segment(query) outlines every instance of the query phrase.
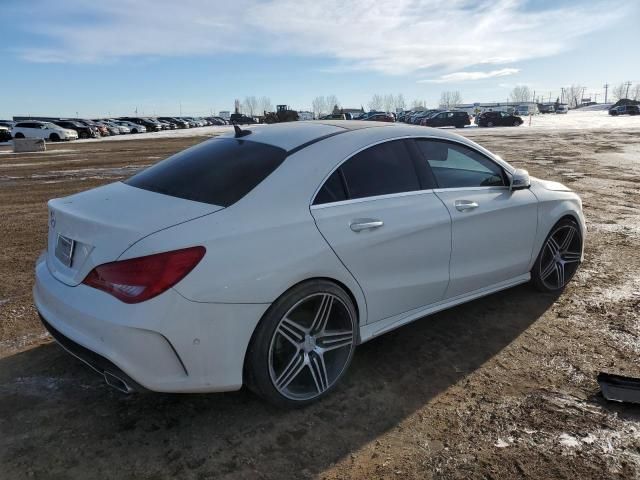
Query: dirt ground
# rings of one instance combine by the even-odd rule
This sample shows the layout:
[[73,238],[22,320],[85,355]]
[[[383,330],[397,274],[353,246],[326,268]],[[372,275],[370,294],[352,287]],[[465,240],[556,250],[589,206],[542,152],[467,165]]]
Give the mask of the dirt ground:
[[235,479],[342,478],[375,479],[640,478],[640,408],[606,403],[594,378],[600,370],[640,375],[640,130],[528,131],[515,129],[487,129],[464,133],[533,175],[566,183],[582,195],[588,226],[586,260],[573,282],[560,297],[541,295],[526,284],[429,317],[358,347],[351,370],[333,395],[307,409],[283,412],[267,405],[246,391],[209,395],[122,395],[103,384],[102,380],[52,342],[40,326],[31,299],[34,260],[46,244],[46,200],[116,180],[202,139],[198,137],[54,145],[44,154],[0,155],[0,478]]

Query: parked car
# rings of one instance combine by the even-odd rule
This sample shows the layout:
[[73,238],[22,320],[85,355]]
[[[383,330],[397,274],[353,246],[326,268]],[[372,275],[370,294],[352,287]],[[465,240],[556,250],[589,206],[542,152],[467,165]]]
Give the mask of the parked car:
[[7,126],[1,125],[0,126],[0,142],[7,142],[11,140],[12,138],[10,130]]
[[105,120],[101,120],[101,122],[117,130],[119,134],[127,134],[131,133],[131,131],[129,127],[122,125],[118,125],[114,120],[108,119],[103,119]]
[[567,114],[568,112],[568,105],[566,104],[559,104],[555,109],[555,113],[558,114]]
[[365,120],[369,121],[386,122],[391,122],[391,123],[395,122],[395,117],[388,113],[375,113],[377,114],[370,115],[363,120]]
[[63,128],[73,130],[77,132],[79,138],[85,139],[92,138],[96,138],[100,136],[96,130],[92,130],[89,126],[72,120],[58,120],[51,122]]
[[153,119],[156,121],[161,124],[163,130],[173,130],[179,128],[173,123],[158,119]]
[[138,125],[144,126],[148,132],[162,131],[162,127],[160,124],[145,117],[121,117],[121,119]]
[[616,107],[610,108],[608,114],[614,116],[621,115],[636,115],[640,114],[640,106],[636,105],[621,105]]
[[415,123],[422,126],[426,126],[426,123],[427,119],[437,114],[438,113],[442,112],[442,110],[434,109],[432,110],[428,110],[422,113],[418,116],[416,117],[416,121]]
[[118,126],[122,126],[128,128],[129,128],[131,134],[144,133],[147,131],[145,126],[140,124],[135,123],[124,120],[114,120],[114,121]]
[[22,121],[17,123],[11,130],[11,135],[15,138],[39,138],[52,141],[71,140],[76,140],[78,137],[78,133],[74,130],[64,128],[50,122],[34,121]]
[[99,127],[103,127],[107,129],[109,135],[111,136],[115,136],[120,135],[120,130],[118,126],[111,125],[110,123],[102,120],[94,120],[94,121]]
[[397,125],[369,129],[364,136],[356,123],[346,121],[334,126],[323,123],[295,122],[279,124],[236,138],[226,134],[185,150],[123,181],[48,202],[49,248],[36,262],[34,300],[45,327],[62,346],[97,369],[109,384],[125,392],[137,389],[170,392],[214,392],[240,389],[243,383],[267,400],[284,407],[303,406],[328,394],[342,378],[352,359],[355,346],[431,313],[530,281],[542,292],[560,293],[575,274],[582,259],[585,225],[580,198],[566,186],[533,178],[468,139],[451,133]]
[[236,124],[240,125],[247,124],[253,124],[257,123],[254,119],[243,114],[239,114],[233,113],[235,114],[231,114],[230,120],[230,124]]
[[12,126],[15,126],[16,122],[11,120],[0,120],[0,126],[4,126],[10,129],[14,127]]
[[106,129],[99,126],[94,122],[90,120],[84,119],[74,119],[73,121],[81,124],[90,128],[94,133],[94,137],[98,138],[102,136],[108,136],[108,132]]
[[184,120],[172,117],[158,117],[158,121],[159,120],[167,122],[172,123],[178,128],[189,128],[189,123]]
[[537,105],[519,105],[514,109],[514,114],[520,116],[525,116],[538,114],[539,112]]
[[524,120],[519,116],[500,111],[488,111],[478,115],[475,122],[481,127],[508,126],[521,126]]
[[467,125],[471,124],[470,118],[467,112],[461,111],[443,111],[426,118],[425,125],[431,127],[451,127],[462,128]]

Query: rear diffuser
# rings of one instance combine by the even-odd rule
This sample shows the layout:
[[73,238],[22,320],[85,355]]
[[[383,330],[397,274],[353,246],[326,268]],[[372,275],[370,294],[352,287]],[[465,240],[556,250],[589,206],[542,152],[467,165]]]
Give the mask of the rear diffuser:
[[597,379],[605,399],[612,401],[640,404],[640,378],[628,377],[599,372]]

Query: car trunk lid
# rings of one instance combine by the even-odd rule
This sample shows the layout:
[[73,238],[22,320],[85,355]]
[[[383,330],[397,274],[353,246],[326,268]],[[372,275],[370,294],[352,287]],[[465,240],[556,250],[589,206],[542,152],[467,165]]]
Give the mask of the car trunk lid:
[[47,264],[52,274],[59,280],[68,285],[74,286],[80,283],[95,266],[117,260],[122,253],[140,239],[160,230],[218,211],[224,207],[174,197],[145,190],[118,182],[70,196],[49,201],[49,227]]

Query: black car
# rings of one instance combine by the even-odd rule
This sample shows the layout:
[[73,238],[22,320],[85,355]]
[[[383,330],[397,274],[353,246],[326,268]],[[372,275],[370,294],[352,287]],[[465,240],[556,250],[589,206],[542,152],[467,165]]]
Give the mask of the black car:
[[158,120],[170,123],[176,125],[177,128],[189,128],[189,123],[183,120],[172,117],[158,117]]
[[13,139],[12,138],[9,128],[3,125],[0,125],[0,142],[7,142]]
[[519,116],[503,112],[493,111],[489,111],[480,114],[477,118],[477,122],[478,126],[483,127],[506,126],[521,126],[524,120]]
[[123,120],[138,124],[146,127],[147,132],[151,132],[163,130],[161,124],[145,117],[120,117],[121,120]]
[[51,122],[57,125],[66,129],[75,130],[78,134],[78,138],[84,139],[91,138],[96,138],[100,136],[97,130],[93,129],[89,126],[81,123],[77,121],[69,120],[58,120]]
[[257,123],[254,119],[243,114],[237,114],[235,113],[230,115],[230,124],[238,124],[240,125],[245,124],[253,124]]
[[426,119],[424,123],[426,126],[433,127],[445,127],[449,126],[451,127],[462,128],[467,125],[471,124],[469,115],[463,111],[445,111],[434,114]]
[[636,115],[640,114],[640,106],[636,105],[621,105],[616,107],[611,108],[608,113],[613,116],[629,114],[627,115]]

